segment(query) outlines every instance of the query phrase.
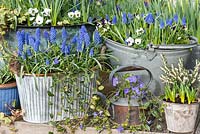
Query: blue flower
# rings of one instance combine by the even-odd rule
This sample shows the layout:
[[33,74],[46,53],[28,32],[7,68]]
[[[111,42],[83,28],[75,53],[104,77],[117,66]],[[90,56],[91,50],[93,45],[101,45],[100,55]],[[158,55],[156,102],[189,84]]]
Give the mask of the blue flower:
[[81,125],[79,126],[82,131],[83,128],[83,124],[79,124]]
[[87,31],[86,27],[84,26],[86,25],[82,25],[80,31],[84,33],[88,32]]
[[18,56],[22,56],[23,49],[24,43],[23,44],[23,39],[22,35],[20,31],[17,31],[17,35],[15,36],[17,36],[18,44]]
[[118,92],[116,92],[115,96],[119,96],[119,92],[120,94],[119,90]]
[[33,48],[34,48],[34,51],[37,52],[39,51],[40,40],[36,40]]
[[47,66],[51,64],[50,63],[49,59],[45,59],[47,60],[45,61]]
[[66,41],[67,39],[67,33],[65,28],[63,26],[62,31],[62,41]]
[[166,22],[167,27],[168,26],[172,26],[173,20],[174,19],[167,19]]
[[144,88],[144,83],[142,82],[140,82],[139,86],[140,88]]
[[73,44],[77,43],[77,39],[78,37],[79,36],[75,35],[74,36],[71,40],[72,45]]
[[165,26],[164,21],[162,19],[160,22],[160,29],[163,29]]
[[30,56],[32,55],[30,48],[29,47],[26,51],[27,55]]
[[122,13],[122,23],[127,24],[128,22],[126,13],[124,13],[126,12]]
[[186,26],[186,18],[184,16],[182,19],[182,25],[185,26]]
[[124,128],[120,125],[117,129],[118,132],[121,133],[124,131]]
[[81,40],[79,38],[77,41],[77,52],[82,52],[83,50],[83,44]]
[[69,45],[65,47],[65,55],[69,55],[70,53],[71,46]]
[[30,44],[33,48],[35,43],[35,38],[33,36],[29,36],[29,46]]
[[112,24],[116,24],[117,22],[117,17],[115,15],[112,20]]
[[114,77],[113,80],[112,84],[113,82],[113,86],[118,86],[116,85],[120,82],[119,81],[117,77]]
[[41,36],[40,28],[37,28],[35,34],[36,40],[40,40],[40,34]]
[[140,95],[141,93],[139,89],[139,87],[132,87],[132,91],[136,93],[136,95]]
[[93,18],[91,17],[89,17],[88,20],[89,23],[92,23],[93,22]]
[[148,2],[146,1],[144,1],[144,6],[147,7],[148,7]]
[[94,53],[94,48],[91,48],[89,54],[90,57],[93,57]]
[[149,13],[145,18],[145,22],[148,24],[150,24],[154,23],[154,18],[152,14],[153,13]]
[[90,37],[88,33],[85,33],[84,36],[84,40],[86,47],[87,48],[90,44]]
[[51,27],[50,32],[50,43],[53,43],[51,44],[56,43],[56,36],[57,32],[55,28],[53,27]]
[[29,45],[29,33],[26,33],[25,36],[25,44]]
[[173,18],[173,19],[177,24],[178,22],[178,15],[176,13]]
[[59,64],[59,62],[58,58],[55,58],[54,61],[55,66],[57,64]]
[[118,13],[121,9],[120,5],[116,5],[116,10]]
[[65,53],[66,42],[65,39],[62,43],[61,48],[62,53]]
[[24,45],[25,43],[25,34],[26,34],[24,30],[22,30],[21,33],[22,41]]
[[110,19],[107,13],[106,16],[107,17],[105,17],[107,21],[110,21]]
[[133,20],[133,14],[129,13],[128,12],[128,16],[127,14],[129,20]]
[[97,45],[101,43],[101,37],[98,31],[96,30],[95,29],[94,36],[94,43]]
[[127,80],[131,83],[136,83],[137,81],[137,77],[135,76],[131,76],[126,79]]
[[50,40],[49,39],[49,33],[45,30],[44,29],[43,35],[46,41]]
[[125,95],[129,93],[129,88],[125,88],[124,91],[124,93]]

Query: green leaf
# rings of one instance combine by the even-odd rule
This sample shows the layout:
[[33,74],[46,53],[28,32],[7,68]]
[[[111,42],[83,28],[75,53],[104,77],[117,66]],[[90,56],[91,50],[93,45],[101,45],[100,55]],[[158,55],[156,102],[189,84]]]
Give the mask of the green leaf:
[[46,92],[48,93],[48,96],[53,97],[55,95],[50,91]]

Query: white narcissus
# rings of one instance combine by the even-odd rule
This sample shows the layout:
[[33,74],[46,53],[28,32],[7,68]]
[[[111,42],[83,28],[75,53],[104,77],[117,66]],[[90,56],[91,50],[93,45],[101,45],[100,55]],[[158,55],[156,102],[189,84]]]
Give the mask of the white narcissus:
[[75,12],[69,12],[68,15],[69,18],[73,18],[75,14],[73,13]]
[[51,20],[49,19],[47,20],[46,20],[45,24],[50,24],[51,22]]
[[36,17],[36,21],[35,19],[37,25],[39,25],[43,24],[44,18],[38,14]]
[[126,39],[126,42],[128,46],[132,46],[134,43],[134,39],[131,37],[130,37]]
[[48,8],[44,8],[43,15],[46,16],[50,16],[51,9]]
[[28,10],[28,14],[32,15],[30,16],[35,16],[36,13],[38,13],[38,9],[36,8],[29,8]]

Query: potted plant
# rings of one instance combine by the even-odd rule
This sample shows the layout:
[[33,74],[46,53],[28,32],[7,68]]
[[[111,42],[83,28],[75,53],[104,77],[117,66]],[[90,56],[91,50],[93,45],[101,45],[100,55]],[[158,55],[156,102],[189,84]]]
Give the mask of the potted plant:
[[[24,31],[18,31],[16,36],[18,41],[18,49],[14,56],[14,60],[11,63],[11,67],[14,66],[16,67],[11,69],[15,72],[22,108],[25,112],[23,118],[25,121],[39,123],[49,122],[52,116],[54,120],[62,120],[65,118],[82,117],[93,90],[95,87],[97,72],[96,70],[101,69],[101,65],[100,61],[105,58],[105,54],[100,54],[101,44],[100,46],[101,40],[98,30],[94,32],[93,40],[91,40],[85,26],[83,26],[73,38],[68,39],[66,30],[63,26],[62,31],[62,42],[56,39],[58,35],[55,28],[53,27],[48,31],[44,31],[44,33],[38,28],[36,30],[34,36]],[[46,43],[41,45],[41,38],[45,39]],[[70,44],[67,44],[68,40],[69,40]]]
[[189,133],[194,131],[196,120],[198,113],[199,107],[198,98],[197,96],[199,92],[198,87],[195,86],[195,82],[199,81],[199,72],[200,64],[198,61],[196,64],[195,69],[191,71],[186,69],[183,64],[183,60],[179,59],[178,65],[176,68],[172,63],[171,66],[167,64],[167,61],[165,57],[163,57],[163,62],[164,64],[162,68],[163,72],[163,73],[160,78],[165,83],[164,92],[164,100],[163,102],[165,106],[165,116],[167,124],[167,129],[170,131],[180,133]]
[[195,47],[197,43],[196,39],[190,36],[186,20],[184,16],[180,16],[176,14],[172,14],[163,12],[156,14],[153,12],[130,12],[126,12],[121,9],[111,16],[109,20],[105,19],[99,23],[98,27],[100,32],[106,39],[106,44],[109,50],[111,50],[113,55],[117,57],[118,61],[111,60],[111,64],[126,65],[135,64],[147,67],[151,71],[153,75],[153,81],[150,88],[157,96],[160,92],[160,90],[163,86],[158,76],[160,75],[162,71],[158,69],[161,65],[161,54],[164,54],[168,60],[170,64],[175,64],[181,56],[184,60],[186,65],[188,66],[191,53],[190,48]]
[[[114,100],[112,101],[113,117],[114,121],[120,124],[125,123],[129,124],[130,125],[138,125],[141,123],[139,118],[140,114],[140,107],[144,102],[144,100],[147,96],[147,89],[152,79],[152,77],[151,72],[147,69],[143,67],[135,65],[131,66],[122,66],[117,68],[111,72],[109,79],[117,90],[116,91],[113,98]],[[122,74],[117,77],[113,77],[116,72],[138,71],[141,70],[146,70],[149,76],[149,81],[145,87],[144,83],[141,79],[141,75],[136,75],[129,73]]]
[[19,108],[20,106],[18,91],[14,75],[9,69],[8,65],[5,65],[1,62],[0,68],[1,66],[0,73],[0,104],[0,112],[2,112],[7,115],[11,115],[11,110],[16,109],[14,108]]

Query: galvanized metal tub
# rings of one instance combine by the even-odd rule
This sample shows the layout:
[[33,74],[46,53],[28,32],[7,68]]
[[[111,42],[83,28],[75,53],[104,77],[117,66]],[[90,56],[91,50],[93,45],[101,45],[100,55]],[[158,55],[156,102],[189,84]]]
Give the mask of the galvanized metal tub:
[[118,59],[118,61],[111,59],[111,63],[114,65],[130,65],[134,64],[142,66],[150,70],[153,76],[153,81],[150,86],[151,91],[156,95],[160,95],[161,93],[161,88],[162,90],[164,86],[165,85],[161,83],[160,76],[162,74],[162,70],[159,68],[163,65],[161,57],[162,53],[166,58],[169,64],[172,64],[177,65],[178,61],[179,58],[183,58],[185,66],[189,68],[190,68],[191,61],[190,57],[192,52],[191,49],[195,47],[197,43],[196,39],[192,37],[191,40],[191,44],[189,45],[182,45],[168,46],[164,45],[158,46],[152,46],[150,49],[146,50],[140,50],[132,48],[116,42],[109,39],[106,39],[106,45],[111,52],[112,50],[112,54]]
[[165,105],[165,116],[167,125],[167,129],[170,131],[178,133],[187,133],[187,134],[194,131],[196,121],[198,113],[199,108],[199,104],[198,103],[188,104],[182,104],[166,102],[164,100],[163,104]]
[[[41,76],[25,75],[21,77],[15,74],[16,78],[17,84],[19,91],[19,95],[21,103],[21,107],[24,112],[23,117],[24,120],[28,122],[35,123],[46,123],[52,120],[55,121],[59,121],[64,119],[65,118],[73,118],[74,116],[81,117],[86,113],[80,109],[80,102],[83,101],[88,102],[91,97],[92,88],[96,87],[95,86],[95,80],[84,85],[82,83],[82,79],[81,81],[77,81],[77,87],[81,93],[81,97],[74,100],[70,103],[67,100],[67,96],[65,99],[65,95],[61,90],[65,86],[69,88],[71,88],[70,83],[66,83],[66,81],[57,83],[55,84],[54,81],[53,76],[49,75],[45,76]],[[76,89],[71,89],[71,92],[67,95],[75,97],[76,95]],[[49,90],[53,95],[48,95]],[[86,102],[85,107],[86,108],[87,107],[87,103]],[[53,118],[50,117],[50,115],[53,115]]]

